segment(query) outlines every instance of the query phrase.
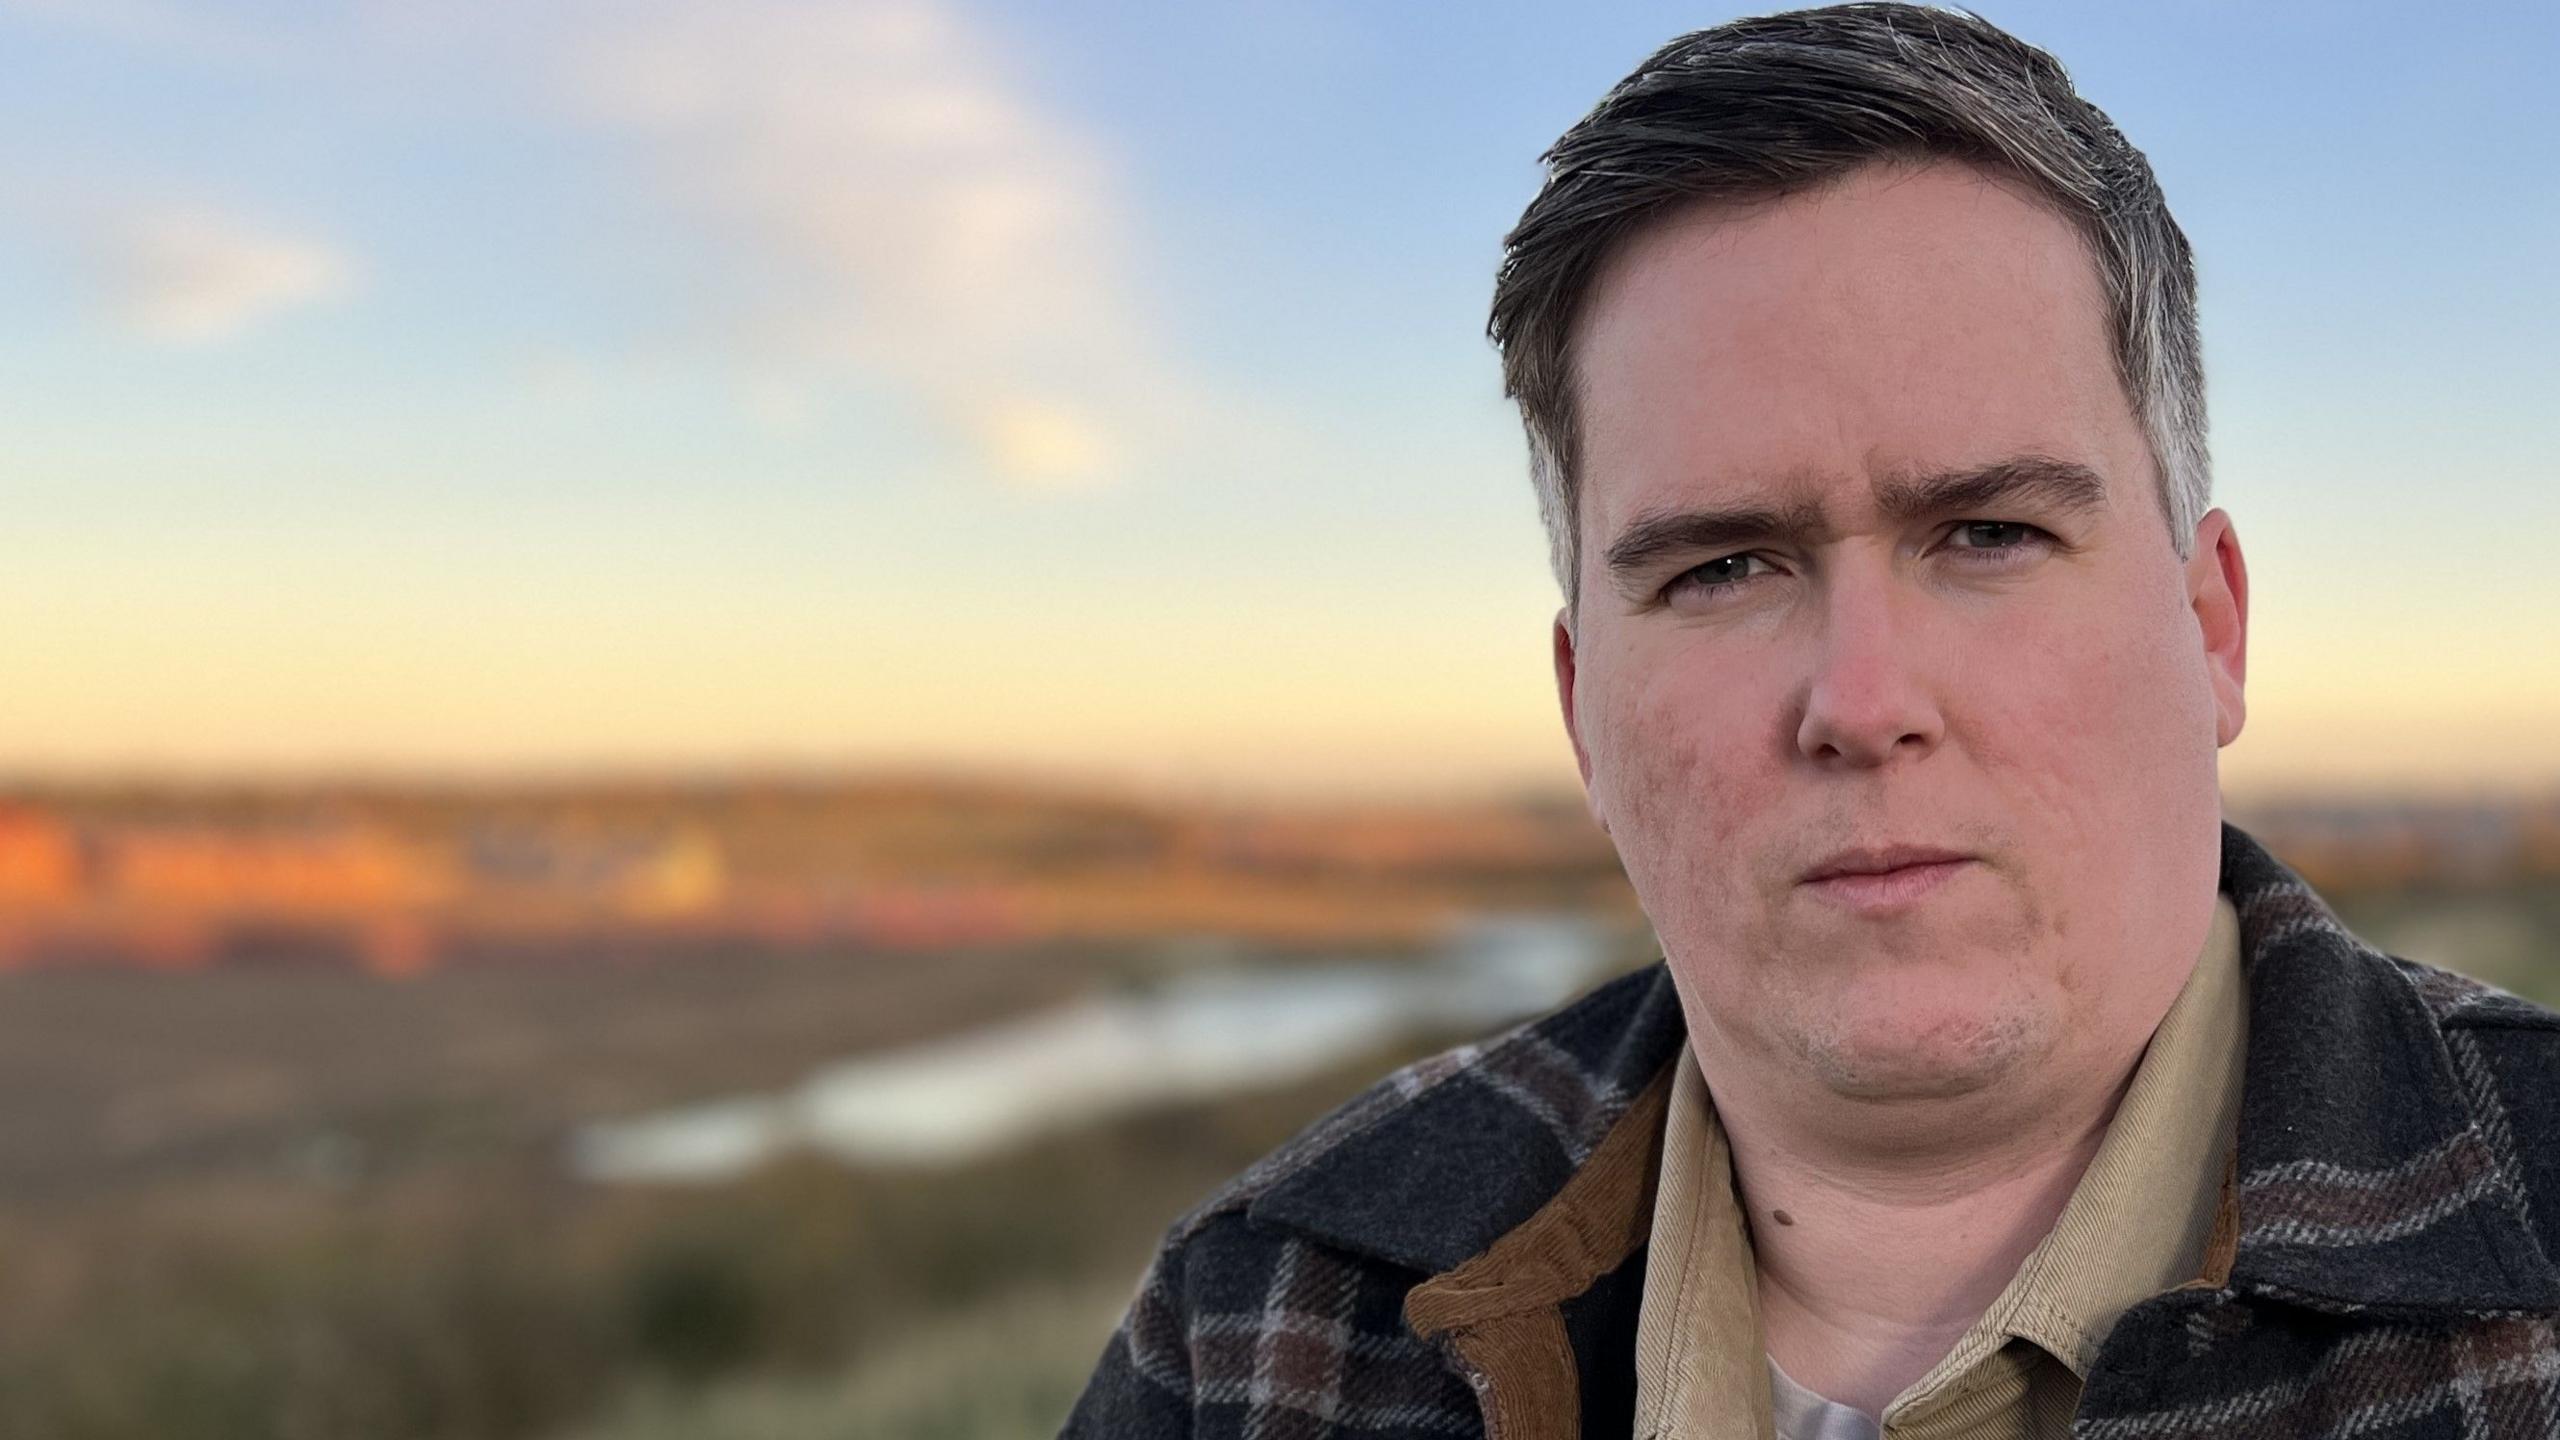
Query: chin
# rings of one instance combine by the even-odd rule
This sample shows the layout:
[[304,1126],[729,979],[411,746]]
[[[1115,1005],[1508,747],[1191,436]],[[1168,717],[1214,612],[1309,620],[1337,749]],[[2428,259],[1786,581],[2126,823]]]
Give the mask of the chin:
[[1826,1087],[1847,1098],[1887,1101],[1953,1098],[1989,1087],[2041,1052],[2050,1038],[2050,1027],[2040,1012],[1990,1003],[1976,1009],[1951,1008],[1941,999],[1923,1008],[1894,1008],[1869,1017],[1843,1016],[1840,1023],[1810,1030],[1799,1035],[1805,1057]]

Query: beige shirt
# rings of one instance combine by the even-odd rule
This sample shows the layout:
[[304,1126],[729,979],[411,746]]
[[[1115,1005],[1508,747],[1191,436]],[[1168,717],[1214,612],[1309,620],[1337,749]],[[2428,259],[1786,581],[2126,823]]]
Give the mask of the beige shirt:
[[1730,1153],[1694,1055],[1684,1047],[1669,1099],[1638,1329],[1636,1437],[1649,1440],[1804,1440],[1862,1433],[1897,1440],[2065,1437],[2092,1359],[2115,1320],[2133,1304],[2204,1274],[2234,1151],[2246,1042],[2246,1009],[2236,911],[2222,898],[2198,963],[2148,1044],[2096,1154],[2050,1231],[1995,1300],[1942,1359],[1873,1418],[1775,1378],[1786,1405],[1773,1405],[1773,1366],[1763,1347],[1752,1241],[1735,1193]]

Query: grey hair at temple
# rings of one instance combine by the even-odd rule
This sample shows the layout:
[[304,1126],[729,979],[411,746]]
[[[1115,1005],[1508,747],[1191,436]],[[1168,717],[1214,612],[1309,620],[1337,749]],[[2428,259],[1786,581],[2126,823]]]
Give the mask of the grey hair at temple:
[[1762,201],[1816,186],[1872,161],[1950,158],[1997,170],[2027,183],[2084,235],[2101,276],[2117,369],[2150,451],[2172,542],[2184,558],[2211,492],[2193,257],[2145,159],[2100,110],[2078,96],[2059,61],[1968,12],[1896,3],[1857,3],[1744,19],[1677,38],[1641,63],[1542,156],[1548,178],[1506,239],[1487,332],[1501,352],[1505,393],[1519,404],[1552,565],[1575,624],[1579,606],[1579,478],[1573,338],[1582,303],[1608,258],[1647,222],[1700,201]]

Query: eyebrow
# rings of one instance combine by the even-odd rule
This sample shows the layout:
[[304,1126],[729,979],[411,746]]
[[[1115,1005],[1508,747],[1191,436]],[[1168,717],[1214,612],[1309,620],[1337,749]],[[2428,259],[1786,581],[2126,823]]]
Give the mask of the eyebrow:
[[[1873,487],[1877,507],[1887,519],[1899,522],[2023,503],[2076,516],[2105,509],[2108,491],[2101,475],[2085,465],[2041,455],[2020,455],[1958,470],[1885,477]],[[1606,571],[1621,588],[1632,592],[1643,575],[1666,557],[1772,539],[1799,544],[1822,543],[1835,533],[1820,503],[1807,499],[1778,506],[1746,505],[1708,509],[1656,510],[1633,520],[1605,550]]]

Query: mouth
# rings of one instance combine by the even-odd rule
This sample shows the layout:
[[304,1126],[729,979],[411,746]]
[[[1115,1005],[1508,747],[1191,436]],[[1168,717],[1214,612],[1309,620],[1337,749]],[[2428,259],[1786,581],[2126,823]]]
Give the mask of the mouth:
[[1816,897],[1856,911],[1873,912],[1902,908],[1932,893],[1976,863],[1976,857],[1938,847],[1896,845],[1845,850],[1824,859],[1799,877],[1799,886]]

